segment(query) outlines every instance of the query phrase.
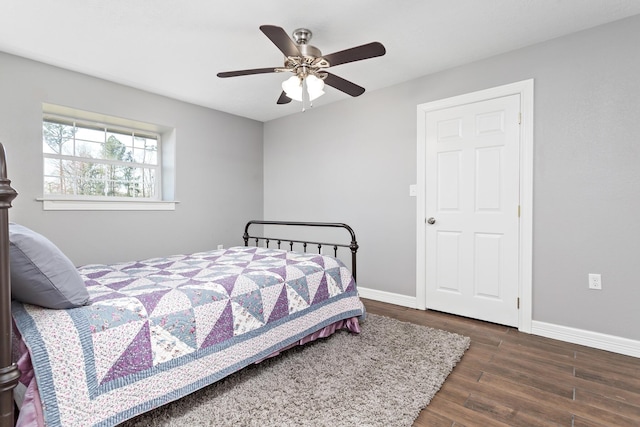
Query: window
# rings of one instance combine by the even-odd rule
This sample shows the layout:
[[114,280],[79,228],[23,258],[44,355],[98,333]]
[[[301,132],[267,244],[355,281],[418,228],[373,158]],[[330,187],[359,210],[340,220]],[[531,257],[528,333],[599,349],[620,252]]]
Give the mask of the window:
[[100,116],[101,121],[94,121],[91,113],[63,115],[59,111],[68,112],[64,107],[49,106],[43,113],[42,128],[43,175],[43,199],[46,209],[118,209],[173,209],[173,204],[163,207],[157,203],[164,201],[162,183],[172,184],[173,180],[162,176],[163,164],[162,129],[143,124],[138,129],[136,122],[120,119],[104,120],[106,116]]
[[44,187],[44,195],[50,195],[116,197],[137,197],[158,200],[158,180],[159,176],[158,149],[159,136],[140,133],[134,130],[115,129],[52,117],[43,119]]

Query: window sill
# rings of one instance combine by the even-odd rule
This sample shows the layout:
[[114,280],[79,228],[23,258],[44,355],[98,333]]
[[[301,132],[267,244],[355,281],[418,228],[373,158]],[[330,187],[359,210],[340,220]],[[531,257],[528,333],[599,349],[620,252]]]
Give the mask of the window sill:
[[177,201],[136,200],[88,200],[66,199],[56,199],[38,198],[35,200],[43,202],[43,210],[60,211],[70,210],[75,211],[174,211]]

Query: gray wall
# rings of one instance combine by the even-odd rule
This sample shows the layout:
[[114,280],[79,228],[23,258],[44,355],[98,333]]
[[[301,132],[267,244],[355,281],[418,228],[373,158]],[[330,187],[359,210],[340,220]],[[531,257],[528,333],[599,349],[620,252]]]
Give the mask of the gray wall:
[[[416,181],[416,106],[422,103],[531,78],[535,79],[534,252],[534,320],[640,340],[639,279],[640,223],[635,220],[640,209],[640,71],[640,16],[632,18],[429,76],[403,84],[264,124],[184,103],[24,59],[0,53],[0,139],[6,146],[9,162],[9,175],[20,194],[10,213],[11,218],[48,236],[77,264],[137,259],[205,249],[221,243],[227,246],[239,243],[244,221],[253,218],[348,222],[355,227],[361,247],[358,275],[362,287],[415,296],[415,198],[408,197],[408,186]],[[173,212],[45,212],[35,198],[41,196],[41,121],[42,101],[177,128],[177,164],[176,199],[181,202]],[[587,290],[587,273],[602,273],[603,291]]]
[[[640,261],[640,223],[637,219],[640,207],[640,22],[638,16],[429,76],[383,90],[365,93],[362,97],[311,110],[264,124],[264,217],[349,222],[355,229],[361,244],[359,283],[363,287],[415,297],[416,275],[415,198],[408,197],[408,186],[416,182],[416,108],[418,104],[531,78],[535,79],[535,97],[533,320],[640,340]],[[590,291],[587,287],[587,273],[602,273],[603,291]]]
[[[63,250],[76,265],[132,260],[215,248],[218,243],[226,246],[242,244],[243,225],[247,220],[262,217],[263,201],[262,123],[181,102],[0,52],[0,140],[5,146],[8,158],[9,177],[19,194],[10,213],[11,220],[25,225],[47,236]],[[42,102],[176,128],[176,181],[175,196],[179,203],[173,212],[42,211],[42,203],[34,200],[42,195]]]

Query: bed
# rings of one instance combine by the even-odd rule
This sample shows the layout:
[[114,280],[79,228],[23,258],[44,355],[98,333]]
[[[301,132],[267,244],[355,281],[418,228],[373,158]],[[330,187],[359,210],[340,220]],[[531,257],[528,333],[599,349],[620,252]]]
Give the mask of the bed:
[[[262,221],[251,221],[246,224],[243,237],[244,246],[108,265],[87,265],[69,270],[57,292],[65,295],[60,306],[44,307],[60,296],[46,296],[49,289],[30,292],[33,280],[24,281],[15,251],[26,253],[29,266],[38,264],[40,274],[48,267],[39,265],[38,256],[28,252],[36,242],[38,250],[58,250],[45,237],[8,220],[8,210],[17,194],[7,178],[4,148],[0,145],[0,426],[47,425],[112,426],[189,394],[249,365],[276,355],[290,347],[328,336],[342,328],[358,334],[364,307],[358,297],[355,280],[357,243],[353,230],[345,224]],[[347,243],[332,243],[256,235],[250,230],[276,227],[343,228],[349,232],[351,241]],[[350,269],[338,257],[338,249],[352,252]],[[47,252],[42,262],[52,264],[56,257]],[[65,262],[63,253],[55,264],[57,270]],[[80,277],[81,285],[64,289],[67,283],[75,283]],[[19,417],[14,418],[14,399],[19,408]]]

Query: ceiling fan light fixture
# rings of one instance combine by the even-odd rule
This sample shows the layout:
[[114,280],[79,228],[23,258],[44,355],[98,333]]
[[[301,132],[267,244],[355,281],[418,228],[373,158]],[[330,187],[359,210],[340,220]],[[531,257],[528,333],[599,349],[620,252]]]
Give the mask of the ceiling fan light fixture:
[[[289,78],[282,83],[282,88],[288,97],[296,101],[303,102],[303,84],[302,79],[296,75]],[[316,99],[324,94],[324,81],[321,79],[313,75],[308,75],[304,78],[306,81],[306,85],[309,96],[309,100],[312,101]]]
[[216,75],[222,78],[269,73],[292,72],[293,76],[282,83],[282,91],[276,102],[279,105],[287,104],[294,100],[302,102],[302,112],[308,107],[312,107],[312,101],[323,95],[324,83],[352,97],[360,96],[365,92],[364,88],[327,71],[330,67],[377,57],[385,55],[386,51],[385,47],[379,42],[373,42],[325,55],[317,48],[309,44],[312,34],[310,30],[303,28],[295,29],[292,40],[283,28],[272,25],[261,25],[260,29],[263,33],[281,52],[284,56],[284,66],[221,72]]
[[314,75],[308,75],[306,79],[307,89],[311,100],[316,99],[324,94],[324,80],[319,78]]

